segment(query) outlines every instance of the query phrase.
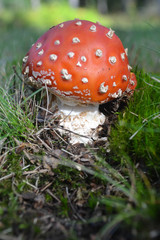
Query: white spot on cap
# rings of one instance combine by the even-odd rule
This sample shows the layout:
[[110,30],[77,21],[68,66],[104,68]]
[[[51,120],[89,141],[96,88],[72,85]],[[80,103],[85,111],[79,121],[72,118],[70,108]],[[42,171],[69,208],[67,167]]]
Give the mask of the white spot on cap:
[[120,88],[118,91],[118,97],[121,97],[122,95],[122,90]]
[[57,84],[56,80],[52,79],[54,80],[53,83],[54,85],[58,85]]
[[131,70],[132,68],[129,64],[128,66],[128,70]]
[[116,87],[117,86],[115,81],[114,83],[113,81],[113,87]]
[[127,93],[131,91],[131,90],[128,86],[125,91],[127,92]]
[[76,65],[77,66],[81,67],[82,65],[79,60]]
[[73,92],[71,91],[64,91],[62,92],[66,95],[70,95],[68,96],[72,95]]
[[87,60],[85,56],[82,56],[81,59],[83,62],[86,62]]
[[98,57],[102,57],[102,50],[98,49],[97,48],[95,55]]
[[55,61],[56,61],[58,57],[57,56],[56,54],[52,54],[49,56],[50,60]]
[[23,59],[23,63],[26,63],[28,59],[28,56],[25,56]]
[[133,87],[135,84],[136,83],[132,80],[130,80],[130,83]]
[[95,32],[96,32],[96,27],[97,26],[93,25],[90,27],[90,31]]
[[34,78],[30,76],[28,79],[31,83],[32,82],[34,81]]
[[75,93],[83,95],[82,91],[78,90],[80,91],[74,91]]
[[82,24],[82,22],[81,21],[77,21],[75,24],[78,26],[81,26]]
[[128,76],[124,75],[122,76],[122,80],[127,81],[127,77]]
[[44,51],[43,48],[42,50],[38,52],[38,55],[43,55]]
[[28,74],[29,72],[29,66],[26,66],[24,74]]
[[116,92],[113,94],[111,94],[111,97],[114,98],[118,98],[118,94]]
[[40,72],[38,71],[32,71],[32,75],[36,78],[40,76],[41,76]]
[[58,26],[61,28],[65,27],[64,26],[64,24],[62,23]]
[[125,53],[121,53],[121,58],[124,62],[125,58]]
[[100,93],[106,93],[108,90],[108,85],[104,86],[105,82],[104,82],[102,83],[101,84],[99,90]]
[[126,56],[128,56],[128,48],[125,49]]
[[73,43],[79,43],[80,41],[78,37],[74,37],[72,40]]
[[109,38],[112,39],[113,35],[115,31],[114,31],[110,28],[107,34],[105,35]]
[[53,83],[48,79],[41,79],[42,83],[47,85],[51,85]]
[[69,52],[67,55],[70,57],[68,58],[73,58],[75,54],[74,52]]
[[123,92],[122,91],[120,88],[116,94],[116,92],[113,94],[109,94],[109,96],[113,97],[111,98],[116,98],[121,97]]
[[36,48],[38,49],[42,46],[42,42],[41,44],[40,42],[36,44]]
[[60,41],[58,40],[57,39],[54,43],[54,45],[60,45]]
[[67,69],[63,69],[61,70],[62,78],[66,80],[71,80],[72,76],[72,75],[68,73]]
[[40,62],[37,62],[37,66],[41,66],[42,65],[42,61],[38,61]]
[[115,64],[116,62],[116,57],[114,56],[110,57],[109,56],[109,61],[111,64]]
[[83,83],[88,83],[88,79],[85,77],[83,77],[82,80]]

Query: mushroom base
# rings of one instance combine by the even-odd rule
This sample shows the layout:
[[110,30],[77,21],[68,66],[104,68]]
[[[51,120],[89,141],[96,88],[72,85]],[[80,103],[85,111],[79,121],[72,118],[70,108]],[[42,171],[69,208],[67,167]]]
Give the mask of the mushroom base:
[[85,144],[92,143],[92,141],[98,139],[98,133],[101,129],[100,125],[102,125],[105,121],[105,116],[101,113],[99,112],[98,105],[95,106],[93,105],[80,106],[80,105],[75,106],[67,105],[62,102],[58,100],[58,109],[54,116],[60,119],[59,128],[60,134],[66,134],[69,136],[71,145],[72,144],[81,143]]

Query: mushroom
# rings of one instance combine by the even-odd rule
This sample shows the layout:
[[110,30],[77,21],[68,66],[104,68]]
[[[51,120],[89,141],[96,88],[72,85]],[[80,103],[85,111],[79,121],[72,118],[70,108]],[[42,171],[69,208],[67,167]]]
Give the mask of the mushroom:
[[64,22],[50,29],[37,40],[23,59],[23,68],[22,72],[25,80],[38,87],[47,87],[49,92],[57,97],[53,102],[53,107],[58,106],[58,111],[53,115],[60,118],[61,133],[65,133],[63,129],[67,129],[70,136],[70,140],[71,144],[80,143],[89,143],[98,136],[98,129],[105,121],[105,116],[99,112],[99,105],[116,98],[121,97],[124,93],[128,92],[136,87],[136,79],[134,74],[130,72],[131,68],[128,61],[128,49],[124,49],[122,43],[113,30],[105,27],[99,24],[84,20],[75,20]]

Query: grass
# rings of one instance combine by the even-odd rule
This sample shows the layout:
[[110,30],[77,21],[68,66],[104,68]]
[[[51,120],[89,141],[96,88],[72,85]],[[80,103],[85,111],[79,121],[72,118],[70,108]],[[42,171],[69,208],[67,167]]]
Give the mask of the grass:
[[[36,120],[40,103],[40,92],[26,94],[26,90],[19,78],[21,74],[21,60],[31,45],[42,33],[45,26],[49,26],[51,22],[56,23],[56,14],[62,13],[63,8],[57,6],[57,11],[42,25],[40,15],[45,17],[47,10],[46,6],[42,9],[37,10],[34,25],[24,29],[23,26],[27,26],[33,18],[33,12],[28,11],[26,15],[22,16],[16,13],[15,27],[7,17],[3,17],[4,22],[0,31],[1,35],[0,46],[0,80],[1,84],[0,93],[0,148],[1,152],[0,159],[0,238],[5,239],[9,236],[25,239],[49,239],[54,235],[57,240],[60,235],[64,239],[90,239],[91,235],[98,239],[119,239],[119,235],[125,239],[158,239],[159,235],[160,193],[159,195],[160,167],[159,147],[160,117],[160,103],[159,98],[160,86],[157,59],[159,59],[159,44],[157,40],[160,33],[157,26],[138,28],[134,26],[128,30],[126,26],[119,26],[117,33],[124,44],[129,46],[132,65],[139,65],[134,69],[138,82],[137,89],[124,110],[115,112],[116,117],[109,136],[109,146],[105,144],[98,146],[75,149],[59,138],[56,131],[49,129],[49,123],[39,124]],[[80,8],[81,13],[85,13],[91,21],[100,17],[94,11],[86,12]],[[64,13],[58,21],[68,20],[68,7]],[[108,23],[105,17],[102,22],[112,25],[112,19],[108,16]],[[148,73],[140,68],[150,69],[153,73]],[[71,15],[78,14],[74,9]],[[152,38],[152,45],[147,44]],[[43,27],[35,30],[38,25]],[[13,70],[15,65],[17,73]],[[14,19],[11,14],[10,19]]]
[[[122,152],[133,154],[132,155],[134,160],[140,160],[142,157],[145,158],[146,164],[154,166],[159,168],[160,166],[158,151],[159,147],[159,134],[160,130],[159,126],[160,122],[159,118],[160,114],[159,107],[160,109],[160,104],[158,100],[159,88],[159,83],[151,79],[149,75],[142,72],[137,74],[140,90],[137,90],[134,95],[134,99],[129,103],[128,109],[126,109],[125,113],[121,113],[119,116],[119,121],[117,122],[118,132],[117,134],[117,128],[112,129],[111,139],[113,148],[116,153],[117,151],[114,147],[116,140],[119,142],[118,150],[121,156]],[[129,142],[126,144],[122,141]],[[138,93],[141,92],[141,94]]]

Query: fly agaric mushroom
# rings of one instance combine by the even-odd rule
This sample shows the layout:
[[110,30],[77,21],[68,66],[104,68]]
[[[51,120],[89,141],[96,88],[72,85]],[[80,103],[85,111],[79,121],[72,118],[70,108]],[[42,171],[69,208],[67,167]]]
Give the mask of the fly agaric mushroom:
[[[58,105],[58,110],[54,115],[60,117],[60,125],[65,129],[70,130],[70,141],[72,144],[81,142],[86,143],[90,142],[93,136],[97,136],[98,127],[103,124],[105,120],[105,116],[98,110],[99,104],[105,103],[113,99],[120,97],[125,93],[135,89],[136,85],[136,79],[134,74],[130,72],[131,68],[128,61],[128,50],[123,47],[122,43],[113,30],[105,27],[97,23],[93,23],[88,20],[76,20],[64,22],[50,29],[36,41],[27,54],[23,59],[23,68],[22,72],[25,80],[38,87],[47,87],[49,92],[56,97],[56,105],[54,100],[53,106]],[[73,132],[77,133],[76,136]]]

